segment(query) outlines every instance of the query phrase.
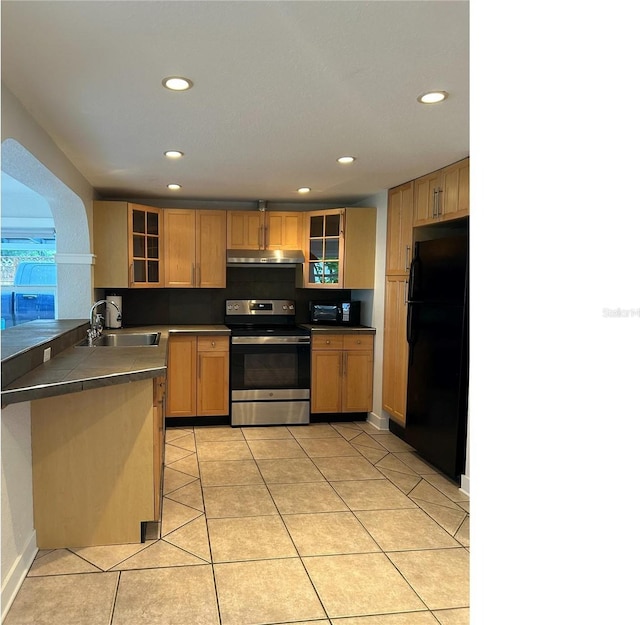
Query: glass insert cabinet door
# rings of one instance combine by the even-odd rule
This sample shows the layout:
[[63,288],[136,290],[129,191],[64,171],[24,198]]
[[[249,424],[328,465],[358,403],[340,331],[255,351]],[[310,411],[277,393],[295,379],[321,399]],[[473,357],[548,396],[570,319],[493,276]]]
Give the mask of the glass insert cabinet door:
[[344,212],[341,208],[332,210],[307,212],[307,225],[308,247],[305,281],[307,286],[314,287],[326,286],[340,287],[343,281],[344,233],[343,222]]
[[131,286],[160,286],[162,281],[160,244],[161,238],[161,210],[137,205],[130,206],[129,219],[131,229],[130,238],[130,280]]

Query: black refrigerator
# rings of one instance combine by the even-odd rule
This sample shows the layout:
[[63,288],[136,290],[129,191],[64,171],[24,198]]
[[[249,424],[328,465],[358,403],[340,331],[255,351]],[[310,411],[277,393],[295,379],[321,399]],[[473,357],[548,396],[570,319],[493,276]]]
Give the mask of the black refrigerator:
[[469,243],[468,230],[450,232],[440,238],[416,243],[409,279],[407,334],[409,353],[405,438],[428,462],[459,483],[465,468],[466,452],[469,364],[469,326],[468,315]]

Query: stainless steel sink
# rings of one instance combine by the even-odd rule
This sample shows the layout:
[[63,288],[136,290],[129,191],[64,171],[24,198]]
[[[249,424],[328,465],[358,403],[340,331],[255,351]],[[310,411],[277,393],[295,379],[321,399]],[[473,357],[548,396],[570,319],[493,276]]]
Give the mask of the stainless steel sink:
[[[121,347],[144,346],[157,346],[159,343],[161,332],[149,332],[147,333],[140,333],[104,334],[93,341],[93,347]],[[89,347],[88,339],[84,339],[83,341],[76,345],[76,347]]]

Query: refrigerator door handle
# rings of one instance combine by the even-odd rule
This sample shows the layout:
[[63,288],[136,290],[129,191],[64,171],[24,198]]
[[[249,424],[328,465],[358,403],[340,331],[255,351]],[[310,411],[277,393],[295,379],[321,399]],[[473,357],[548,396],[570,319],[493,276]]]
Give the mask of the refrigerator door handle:
[[414,257],[410,266],[408,286],[408,301],[420,300],[420,294],[416,292],[420,287],[421,281],[421,277],[420,273],[421,269],[419,258]]
[[417,343],[419,330],[414,317],[414,312],[418,305],[410,302],[407,305],[406,335],[409,348],[409,355],[408,353],[409,366],[412,362],[413,358],[413,349],[416,343]]

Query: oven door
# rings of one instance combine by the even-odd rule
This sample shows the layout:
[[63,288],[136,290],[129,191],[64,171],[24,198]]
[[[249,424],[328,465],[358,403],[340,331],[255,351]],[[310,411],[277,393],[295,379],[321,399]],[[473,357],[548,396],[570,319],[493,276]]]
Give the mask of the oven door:
[[254,425],[300,423],[309,423],[310,369],[310,345],[308,337],[232,337],[230,382],[231,390],[231,425]]

